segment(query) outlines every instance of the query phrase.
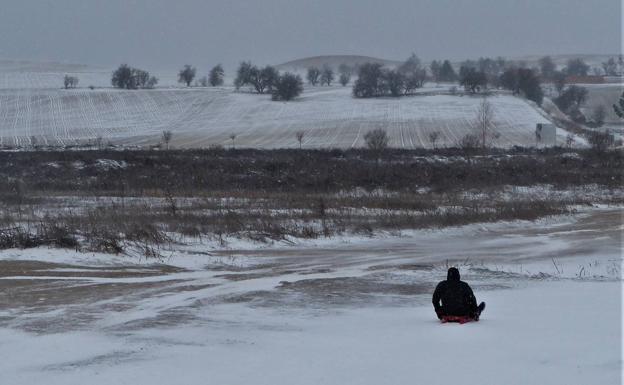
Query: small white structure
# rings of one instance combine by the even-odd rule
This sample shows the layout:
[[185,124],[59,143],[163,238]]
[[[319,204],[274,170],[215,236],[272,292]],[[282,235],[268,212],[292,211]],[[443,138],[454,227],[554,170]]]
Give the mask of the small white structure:
[[535,136],[536,134],[536,142],[537,146],[556,146],[556,126],[553,124],[542,123],[538,123],[536,126]]

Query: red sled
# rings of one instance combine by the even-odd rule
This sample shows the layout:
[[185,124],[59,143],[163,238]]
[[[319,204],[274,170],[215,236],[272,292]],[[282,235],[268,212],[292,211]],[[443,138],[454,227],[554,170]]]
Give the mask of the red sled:
[[457,323],[464,324],[470,322],[476,322],[478,321],[473,318],[468,316],[454,316],[448,315],[450,316],[444,316],[441,318],[441,322],[444,323],[452,322]]

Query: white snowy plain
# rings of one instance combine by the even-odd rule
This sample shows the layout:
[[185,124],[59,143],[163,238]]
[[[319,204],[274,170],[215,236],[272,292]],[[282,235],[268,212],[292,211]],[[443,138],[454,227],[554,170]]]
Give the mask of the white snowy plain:
[[[371,129],[382,128],[387,130],[390,146],[398,148],[414,148],[433,147],[428,135],[438,132],[437,146],[456,146],[465,135],[475,131],[475,119],[481,100],[479,96],[439,94],[440,90],[432,84],[423,89],[434,94],[395,98],[354,99],[350,87],[308,87],[299,99],[291,102],[273,102],[269,96],[234,91],[233,87],[210,88],[137,90],[129,91],[110,89],[0,89],[0,144],[9,146],[94,144],[100,137],[103,144],[148,146],[160,143],[163,131],[173,132],[172,146],[182,148],[195,148],[215,145],[262,148],[299,148],[296,132],[302,131],[304,135],[301,145],[305,148],[348,148],[365,146],[364,135]],[[548,123],[545,112],[518,97],[500,94],[489,97],[494,110],[493,124],[499,137],[492,142],[497,146],[535,145],[535,127],[537,123]],[[557,142],[563,145],[567,133],[559,129]]]
[[[223,305],[210,311],[216,323],[212,326],[175,328],[112,336],[96,331],[35,336],[12,330],[0,329],[2,357],[0,364],[2,383],[9,384],[268,384],[472,384],[619,384],[621,374],[620,283],[610,282],[549,282],[534,284],[529,288],[490,292],[479,297],[488,303],[488,309],[479,323],[441,325],[433,316],[429,306],[352,310],[321,316],[305,314],[282,314],[277,310],[253,310],[237,305]],[[232,324],[218,327],[218,320],[224,313]]]
[[[200,269],[198,264],[180,261],[185,267],[197,266],[193,271],[148,278],[125,278],[119,282],[166,279],[191,279],[191,284],[215,284],[190,291],[177,291],[132,299],[124,295],[111,303],[134,303],[134,308],[98,313],[93,322],[52,332],[27,332],[18,326],[33,321],[55,322],[78,314],[73,307],[95,310],[97,303],[27,311],[17,308],[0,310],[0,320],[9,320],[0,330],[0,384],[44,384],[376,384],[620,384],[622,372],[622,234],[621,209],[605,208],[534,222],[521,221],[459,227],[436,231],[417,231],[400,238],[353,240],[355,244],[307,246],[293,249],[229,250],[232,261],[242,257],[244,266],[281,263],[288,268],[278,275],[263,275],[247,280],[225,280],[219,271]],[[348,293],[325,293],[326,301],[305,303],[278,300],[272,302],[218,301],[225,294],[247,294],[274,290],[280,282],[324,278],[373,277],[395,283],[444,279],[446,266],[443,260],[453,255],[482,260],[474,265],[457,261],[466,281],[472,284],[479,301],[486,301],[487,307],[480,322],[461,325],[439,323],[432,310],[429,293],[401,296],[396,302],[381,294],[372,295],[367,301],[336,305],[332,300]],[[0,253],[0,260],[44,260],[90,266],[85,255],[41,249],[22,254],[14,249]],[[137,326],[136,322],[184,306],[192,310],[193,318],[172,323]],[[575,276],[576,267],[584,263],[598,267],[613,266],[616,271],[612,276],[597,267],[590,276]],[[402,270],[393,268],[406,263],[433,264],[431,269]],[[207,262],[225,263],[223,256],[203,256]],[[98,255],[92,263],[110,267]],[[565,264],[566,274],[555,275]],[[187,256],[196,262],[200,256]],[[112,267],[124,261],[115,259]],[[317,268],[330,267],[325,273]]]

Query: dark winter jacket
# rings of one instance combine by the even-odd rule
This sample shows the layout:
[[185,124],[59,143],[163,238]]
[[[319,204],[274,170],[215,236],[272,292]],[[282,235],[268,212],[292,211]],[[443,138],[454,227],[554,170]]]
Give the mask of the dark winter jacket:
[[466,283],[460,280],[460,274],[458,269],[451,267],[448,271],[447,280],[439,283],[434,292],[432,300],[437,315],[469,316],[473,314],[477,308],[476,299],[470,286]]

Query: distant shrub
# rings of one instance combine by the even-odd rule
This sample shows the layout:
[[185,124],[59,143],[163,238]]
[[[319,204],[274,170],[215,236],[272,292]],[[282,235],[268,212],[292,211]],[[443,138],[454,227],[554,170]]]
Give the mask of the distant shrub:
[[366,63],[361,65],[358,72],[358,77],[353,88],[353,96],[360,98],[367,98],[380,96],[385,93],[382,82],[382,65],[377,63]]
[[316,67],[311,67],[307,69],[307,79],[310,85],[315,86],[319,83],[319,80],[321,75],[321,71]]
[[303,82],[300,76],[289,73],[285,73],[279,77],[277,81],[274,86],[272,93],[272,99],[276,101],[288,101],[292,100],[300,95],[303,91]]
[[64,80],[64,88],[67,89],[72,88],[76,88],[79,82],[79,80],[78,78],[73,76],[65,75]]
[[257,93],[263,94],[267,92],[272,92],[275,85],[279,78],[279,73],[273,66],[267,66],[261,69],[253,65],[249,62],[242,62],[237,71],[237,76],[234,82],[236,88],[239,89],[244,86],[252,86]]
[[471,133],[464,135],[460,140],[457,147],[464,149],[475,149],[480,147],[481,145],[481,141],[478,135],[476,134]]
[[344,63],[339,66],[339,81],[342,86],[346,86],[350,83],[353,72],[353,68],[352,67]]
[[505,88],[511,90],[515,94],[521,94],[526,98],[533,101],[539,105],[541,105],[544,95],[540,83],[540,79],[536,72],[531,69],[523,68],[511,68],[504,72],[499,79],[499,83]]
[[604,152],[615,144],[614,136],[608,129],[603,132],[594,132],[590,134],[588,140],[593,149],[598,152]]
[[320,76],[320,84],[330,86],[333,81],[334,81],[335,77],[333,69],[328,65],[324,65]]
[[558,108],[565,113],[569,113],[573,109],[579,109],[586,101],[588,96],[588,92],[586,88],[574,85],[573,85],[566,88],[554,101]]
[[379,128],[367,132],[364,137],[366,144],[367,148],[376,152],[380,152],[386,149],[389,143],[389,139],[386,130]]
[[211,69],[209,76],[209,84],[213,87],[222,86],[224,83],[224,79],[225,73],[223,67],[219,64],[217,65]]
[[359,67],[358,77],[353,88],[353,96],[360,98],[365,98],[387,96],[397,97],[414,93],[416,89],[422,87],[426,78],[426,70],[421,66],[420,61],[414,54],[409,59],[396,69],[383,68],[382,64],[374,63],[367,63]]
[[465,90],[474,93],[479,92],[487,87],[487,78],[485,73],[474,68],[462,66],[460,69],[460,85],[464,87]]
[[190,65],[185,65],[179,72],[178,77],[178,81],[179,83],[183,83],[187,85],[187,87],[190,87],[192,82],[196,75],[196,68],[195,68]]
[[154,76],[150,76],[149,72],[131,67],[126,64],[122,64],[118,69],[114,71],[111,80],[112,85],[117,88],[125,89],[152,88],[158,83],[158,79]]

